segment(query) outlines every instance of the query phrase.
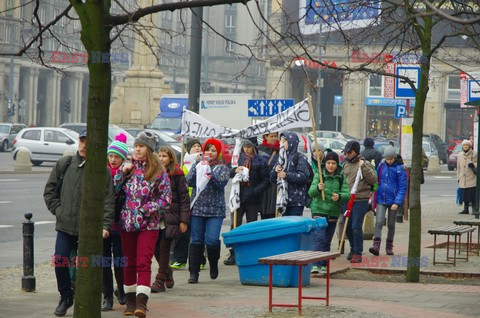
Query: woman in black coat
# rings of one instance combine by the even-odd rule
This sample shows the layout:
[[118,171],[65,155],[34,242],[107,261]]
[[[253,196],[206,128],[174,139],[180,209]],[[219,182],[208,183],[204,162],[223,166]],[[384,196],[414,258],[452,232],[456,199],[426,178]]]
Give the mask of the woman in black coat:
[[[278,138],[278,133],[271,133],[269,134],[263,135],[263,139],[262,143],[258,148],[259,154],[263,159],[268,168],[267,171],[272,171],[274,166],[278,160],[279,149],[280,147],[280,142]],[[276,182],[268,183],[267,187],[264,192],[262,196],[261,205],[261,218],[264,219],[271,218],[275,217],[276,207],[276,201],[277,189]]]

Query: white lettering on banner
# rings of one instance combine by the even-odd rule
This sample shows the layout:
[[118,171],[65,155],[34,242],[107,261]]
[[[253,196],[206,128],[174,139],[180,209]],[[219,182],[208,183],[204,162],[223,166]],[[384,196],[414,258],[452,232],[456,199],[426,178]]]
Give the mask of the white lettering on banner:
[[269,133],[288,130],[295,128],[311,127],[310,112],[306,98],[292,107],[265,120],[239,130],[229,128],[212,123],[199,115],[188,110],[184,109],[182,121],[182,135],[186,136],[197,137],[233,138],[234,137],[248,138]]

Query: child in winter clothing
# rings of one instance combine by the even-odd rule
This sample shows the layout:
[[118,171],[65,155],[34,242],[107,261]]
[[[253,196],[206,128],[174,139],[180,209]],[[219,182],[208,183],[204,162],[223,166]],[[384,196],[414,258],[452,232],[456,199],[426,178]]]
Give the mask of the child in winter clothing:
[[156,143],[154,135],[148,132],[142,132],[135,137],[133,163],[124,163],[117,172],[114,178],[114,183],[117,193],[122,186],[125,178],[129,178],[124,187],[126,195],[126,201],[120,216],[121,226],[122,250],[128,262],[124,268],[124,288],[126,293],[127,305],[123,315],[134,315],[138,317],[146,317],[147,305],[151,290],[151,260],[153,256],[159,229],[164,218],[165,211],[169,209],[172,197],[168,175],[154,152]]
[[282,178],[286,180],[288,184],[288,201],[286,210],[283,215],[286,216],[294,215],[301,216],[303,213],[304,207],[307,202],[307,194],[310,183],[311,172],[309,163],[303,154],[298,153],[298,147],[299,139],[297,133],[283,132],[281,135],[281,143],[283,143],[286,150],[286,156],[287,166],[284,172],[282,166],[278,165],[278,159],[273,171],[271,171],[270,180],[274,183],[278,178]]
[[221,227],[226,210],[224,188],[228,182],[230,173],[229,168],[221,163],[222,146],[219,140],[211,138],[204,143],[203,150],[204,152],[202,161],[193,165],[186,178],[188,185],[194,188],[192,195],[191,204],[192,213],[191,222],[191,240],[189,254],[189,268],[190,274],[189,283],[198,283],[201,259],[204,252],[204,245],[207,244],[207,252],[210,268],[210,275],[211,279],[216,279],[218,275],[218,260],[220,256],[220,235]]
[[378,256],[381,242],[382,227],[385,221],[385,215],[388,208],[388,228],[386,246],[386,251],[387,255],[393,255],[393,242],[395,231],[395,225],[397,209],[402,206],[407,190],[407,176],[403,165],[397,157],[395,147],[387,146],[384,151],[384,155],[385,159],[380,163],[377,169],[378,183],[379,187],[376,193],[376,200],[377,204],[376,211],[376,220],[373,245],[369,250],[373,255]]
[[[110,170],[113,179],[117,171],[127,158],[128,154],[128,147],[126,144],[127,138],[125,134],[121,133],[115,137],[115,139],[109,146],[107,152],[108,160],[107,165]],[[103,243],[104,250],[103,255],[107,260],[113,256],[113,260],[120,260],[122,257],[122,247],[120,235],[119,216],[120,211],[115,211],[115,216],[110,236],[108,238],[104,238]],[[111,266],[103,266],[103,291],[104,301],[102,307],[102,311],[107,311],[112,310],[113,304],[113,283]],[[126,300],[123,283],[123,269],[118,261],[114,261],[114,268],[115,278],[117,285],[117,289],[115,293],[121,305],[125,304]]]
[[174,151],[169,145],[160,147],[157,153],[161,163],[165,168],[169,176],[172,194],[172,200],[170,208],[165,213],[165,228],[159,230],[159,236],[156,243],[154,255],[159,265],[158,273],[154,282],[151,287],[153,293],[165,291],[165,287],[172,288],[174,284],[173,276],[173,272],[169,265],[171,241],[186,232],[190,221],[190,199],[185,176],[183,171],[177,163]]
[[[321,172],[323,176],[323,183],[320,182],[320,176],[318,171],[316,172],[312,183],[307,194],[313,199],[311,206],[312,218],[325,217],[328,222],[327,228],[316,230],[314,237],[314,251],[330,251],[331,241],[335,232],[337,220],[341,211],[341,206],[343,202],[347,202],[350,198],[350,191],[347,183],[344,177],[341,166],[339,164],[339,157],[335,152],[331,151],[325,155],[324,163],[321,167]],[[318,267],[322,267],[322,271],[326,270],[326,262],[318,262],[312,268],[312,273],[318,273]],[[323,201],[321,193],[323,189],[325,197]]]
[[[186,266],[188,255],[189,246],[191,233],[190,232],[190,227],[188,227],[186,232],[182,233],[172,242],[174,246],[172,258],[172,262],[171,269],[180,269]],[[188,175],[189,171],[194,163],[200,161],[202,153],[202,146],[199,140],[195,138],[191,138],[185,143],[186,152],[185,158],[191,157],[190,155],[198,154],[196,158],[192,158],[188,163],[185,161],[182,167],[185,176]],[[206,261],[205,257],[203,255],[201,263],[201,269],[203,269],[205,265]],[[191,197],[193,189],[192,187],[188,187],[189,194]]]

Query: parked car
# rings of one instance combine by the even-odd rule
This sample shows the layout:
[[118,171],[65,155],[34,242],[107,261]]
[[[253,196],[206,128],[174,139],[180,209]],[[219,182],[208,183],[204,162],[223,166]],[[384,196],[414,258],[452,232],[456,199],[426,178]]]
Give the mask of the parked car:
[[[378,151],[384,156],[384,152],[386,147],[390,145],[389,141],[378,141],[376,140],[374,144],[374,149]],[[397,141],[393,140],[395,149],[396,149],[397,154],[400,153],[400,147]],[[363,141],[360,142],[361,148],[360,150],[362,153],[365,148],[363,144]]]
[[76,152],[78,148],[78,142],[79,134],[72,130],[63,128],[51,127],[37,127],[33,128],[25,128],[19,132],[13,142],[12,156],[15,161],[19,150],[25,150],[29,152],[32,164],[36,166],[40,165],[44,162],[55,162],[62,157],[66,150],[70,150]]
[[448,161],[447,145],[446,144],[437,134],[424,134],[423,137],[423,141],[433,142],[438,152],[438,156],[440,161],[443,163],[447,163]]
[[453,151],[457,145],[462,143],[463,139],[451,139],[450,141],[449,139],[447,146],[447,151],[449,157],[453,152]]
[[[235,146],[235,139],[233,138],[227,138],[223,139],[219,139],[221,143],[222,147],[222,157],[225,164],[230,165],[232,160],[233,153]],[[200,141],[203,145],[207,138],[200,138]]]
[[[108,139],[108,143],[110,144],[118,134],[123,133],[127,136],[127,141],[126,143],[129,149],[129,154],[132,154],[133,152],[134,141],[135,137],[133,136],[124,129],[120,127],[113,124],[109,124]],[[86,123],[65,123],[60,125],[61,128],[65,128],[70,129],[76,131],[79,135],[85,128],[86,130]]]
[[425,152],[425,153],[429,159],[433,156],[437,156],[438,158],[438,151],[436,148],[434,143],[433,142],[429,142],[423,141],[422,144],[423,149]]
[[342,155],[343,155],[343,151],[347,143],[347,140],[328,138],[318,138],[317,141],[323,144],[325,148],[329,148],[336,152],[337,154]]
[[[317,138],[332,138],[339,139],[337,138],[343,139],[348,141],[353,140],[357,140],[357,138],[341,132],[330,131],[322,130],[317,130],[316,133]],[[311,133],[308,134],[312,137],[313,137],[313,134]]]
[[144,129],[138,128],[125,128],[125,132],[126,131],[132,135],[134,137],[136,137],[138,133],[144,131]]
[[460,152],[461,154],[462,150],[462,145],[461,143],[456,145],[449,157],[447,165],[449,171],[452,171],[456,169],[457,165],[457,159]]
[[7,123],[0,123],[0,151],[4,152],[8,150],[13,144],[13,142],[18,132],[19,132],[23,129],[28,127],[27,126],[23,124]]

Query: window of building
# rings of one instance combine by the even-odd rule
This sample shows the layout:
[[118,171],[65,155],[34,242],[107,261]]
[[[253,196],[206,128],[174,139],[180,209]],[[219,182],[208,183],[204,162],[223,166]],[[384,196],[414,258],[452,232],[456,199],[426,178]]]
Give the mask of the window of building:
[[369,85],[368,96],[376,96],[383,97],[383,76],[376,74],[370,74],[369,79]]
[[11,40],[12,26],[7,24],[6,23],[3,35],[3,42],[6,43],[10,43]]
[[40,21],[43,25],[45,23],[46,19],[47,11],[46,13],[46,8],[40,8],[39,17],[40,17]]
[[228,40],[226,42],[226,51],[229,52],[234,52],[234,43],[232,41]]
[[229,14],[228,13],[225,17],[225,29],[226,33],[233,33],[235,32],[236,22],[236,16]]
[[7,0],[5,15],[11,17],[13,17],[14,11],[14,0]]
[[447,100],[456,100],[454,101],[460,100],[460,76],[458,75],[449,75],[448,77],[447,96]]

